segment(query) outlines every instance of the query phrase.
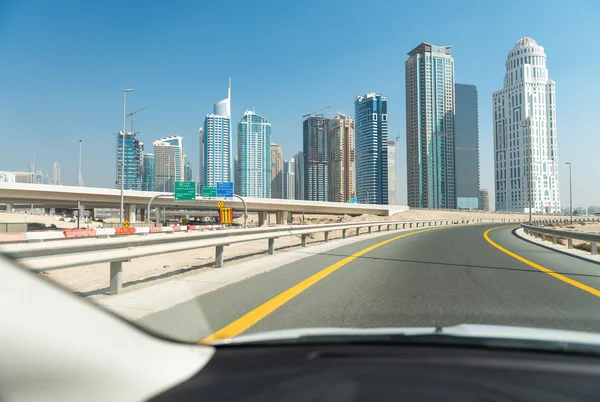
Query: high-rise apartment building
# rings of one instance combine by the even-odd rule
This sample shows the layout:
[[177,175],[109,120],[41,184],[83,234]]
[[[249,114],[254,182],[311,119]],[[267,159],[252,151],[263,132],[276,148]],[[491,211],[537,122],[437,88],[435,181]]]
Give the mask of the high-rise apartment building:
[[142,191],[155,191],[155,163],[154,154],[144,153],[143,158]]
[[348,202],[355,192],[354,179],[354,165],[355,161],[354,148],[354,120],[342,114],[338,114],[335,118],[328,120],[328,137],[327,141],[328,147],[327,155],[328,163],[328,200],[334,202]]
[[295,173],[295,199],[300,200],[305,200],[305,191],[304,187],[305,183],[304,176],[305,172],[304,161],[304,155],[303,151],[300,151],[294,155]]
[[399,203],[398,199],[397,176],[397,166],[396,162],[397,154],[397,145],[395,141],[389,140],[388,143],[388,203],[391,205],[398,205]]
[[555,82],[549,79],[544,48],[530,38],[524,37],[518,41],[508,55],[505,65],[504,88],[493,94],[495,185],[496,210],[525,212],[530,210],[529,198],[531,197],[531,208],[534,213],[560,213],[559,177],[557,147],[556,116]]
[[409,57],[405,64],[406,96],[407,170],[407,194],[409,207],[434,208],[456,208],[455,161],[455,137],[454,116],[455,112],[454,89],[454,60],[451,55],[450,46],[436,46],[423,42],[408,53]]
[[55,185],[60,185],[61,183],[61,170],[58,161],[55,161],[53,165],[53,179],[52,183]]
[[280,146],[271,142],[270,147],[270,155],[271,177],[271,198],[282,199],[283,197],[283,159],[282,150]]
[[[116,177],[116,188],[121,189],[122,172],[124,175],[123,188],[126,190],[142,190],[142,185],[143,143],[138,140],[135,134],[127,131],[123,142],[123,132],[121,131],[117,134]],[[123,143],[124,145],[124,154],[123,151]],[[124,168],[121,167],[124,163]]]
[[329,184],[328,173],[328,162],[327,155],[328,145],[327,140],[328,120],[323,116],[309,116],[303,123],[303,143],[304,165],[304,199],[312,201],[328,201],[328,190]]
[[284,161],[283,166],[283,199],[295,199],[295,187],[296,183],[295,176],[295,171],[296,171],[294,158]]
[[154,150],[154,191],[169,192],[174,192],[174,183],[177,181],[183,181],[184,168],[183,164],[184,158],[182,142],[184,137],[176,136],[168,136],[153,142]]
[[203,169],[201,177],[199,178],[200,186],[215,186],[217,182],[230,182],[232,178],[231,168],[232,158],[231,114],[230,104],[231,92],[231,86],[229,84],[227,98],[220,101],[214,104],[213,114],[206,115],[204,123],[204,129],[200,136],[200,165]]
[[237,159],[236,188],[237,194],[243,196],[261,198],[271,198],[271,186],[271,125],[266,118],[247,109],[238,125],[237,138]]
[[478,94],[476,86],[463,84],[455,84],[455,154],[456,186],[457,208],[462,209],[478,209],[478,199],[480,184],[478,126]]
[[387,99],[380,94],[370,93],[363,96],[358,96],[355,100],[355,155],[356,177],[356,195],[360,203],[375,204],[388,204],[388,144]]
[[189,182],[193,180],[193,174],[191,160],[186,156],[188,155],[184,155],[184,175],[183,181]]
[[479,190],[478,201],[478,206],[479,210],[488,211],[490,211],[490,194],[488,189],[481,189]]

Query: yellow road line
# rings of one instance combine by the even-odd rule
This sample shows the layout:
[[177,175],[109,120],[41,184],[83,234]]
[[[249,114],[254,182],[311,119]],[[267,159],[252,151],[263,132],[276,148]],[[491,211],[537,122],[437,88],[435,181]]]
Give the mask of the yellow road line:
[[441,227],[412,232],[389,239],[368,247],[353,254],[320,271],[290,288],[249,312],[230,324],[200,341],[201,344],[206,344],[220,339],[233,337],[238,335],[245,331],[274,311],[307,289],[345,265],[371,251],[390,242],[412,235],[429,231],[441,229]]
[[600,290],[594,288],[572,279],[533,262],[510,251],[491,240],[488,234],[494,230],[514,225],[509,225],[507,226],[495,227],[484,232],[484,237],[487,241],[489,243],[496,248],[514,258],[555,278],[589,293],[600,298]]

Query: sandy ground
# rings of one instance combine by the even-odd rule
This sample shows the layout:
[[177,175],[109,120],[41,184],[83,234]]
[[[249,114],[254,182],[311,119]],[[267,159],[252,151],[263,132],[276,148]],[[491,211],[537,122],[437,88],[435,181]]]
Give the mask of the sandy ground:
[[[58,228],[63,229],[71,229],[77,227],[76,217],[73,222],[59,221],[59,217],[55,215],[29,214],[25,215],[22,213],[10,213],[2,212],[0,215],[0,223],[10,222],[11,223],[21,223],[25,222],[30,223],[40,223],[49,226],[53,224]],[[81,228],[101,227],[102,223],[90,221],[88,218],[79,223]],[[71,220],[74,218],[62,218],[65,219]]]

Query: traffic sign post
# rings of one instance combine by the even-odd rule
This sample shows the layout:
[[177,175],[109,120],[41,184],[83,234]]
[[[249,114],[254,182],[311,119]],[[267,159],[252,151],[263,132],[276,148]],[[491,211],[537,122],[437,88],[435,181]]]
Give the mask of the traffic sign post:
[[231,224],[233,212],[232,214],[232,208],[220,208],[219,219],[219,223],[226,224]]
[[233,192],[233,183],[231,182],[217,182],[216,185],[216,196],[218,197],[229,198],[233,198],[234,193]]
[[174,187],[174,200],[196,200],[196,182],[175,182]]
[[216,188],[215,186],[203,186],[201,192],[202,197],[205,198],[216,198],[217,195]]

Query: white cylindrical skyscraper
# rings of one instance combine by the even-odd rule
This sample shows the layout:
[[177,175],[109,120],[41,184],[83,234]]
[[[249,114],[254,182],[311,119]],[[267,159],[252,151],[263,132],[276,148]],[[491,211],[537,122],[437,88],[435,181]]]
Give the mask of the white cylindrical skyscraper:
[[496,209],[519,212],[529,211],[530,197],[533,213],[560,213],[560,202],[558,168],[556,121],[555,83],[548,78],[544,48],[540,46],[531,38],[525,37],[518,41],[508,55],[504,80],[504,88],[493,94],[494,126],[495,190]]

